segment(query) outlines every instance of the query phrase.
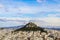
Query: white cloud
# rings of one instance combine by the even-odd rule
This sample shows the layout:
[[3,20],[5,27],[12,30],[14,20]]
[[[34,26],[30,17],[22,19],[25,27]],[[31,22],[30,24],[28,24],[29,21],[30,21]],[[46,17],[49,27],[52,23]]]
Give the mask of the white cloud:
[[[22,2],[21,3],[13,3],[13,2],[11,2],[7,4],[5,4],[4,5],[0,3],[0,14],[4,16],[3,14],[6,14],[5,16],[7,16],[7,14],[11,14],[11,15],[9,15],[10,17],[11,15],[16,15],[17,16],[18,12],[19,14],[36,14],[39,13],[39,16],[41,14],[42,11],[44,13],[46,12],[46,13],[48,14],[48,17],[45,17],[45,18],[37,18],[37,20],[41,20],[44,21],[43,23],[41,23],[42,25],[49,25],[52,24],[53,26],[60,26],[60,18],[58,18],[57,16],[60,16],[60,6],[59,6],[60,4],[58,4],[57,6],[56,5],[48,5],[48,6],[44,5],[43,6],[30,6],[25,3],[22,3]],[[19,22],[18,22],[19,20],[27,20],[27,21],[33,19],[33,18],[28,18],[28,17],[22,18],[20,17],[20,18],[0,18],[1,20],[0,21],[4,20],[3,21],[11,21],[11,24],[13,20],[15,24],[19,24]],[[43,2],[45,2],[46,0],[36,0],[38,3],[43,3],[44,4]],[[54,14],[52,12],[59,12],[59,13]],[[51,14],[49,13],[49,14],[47,12],[51,12]],[[44,22],[48,22],[46,24]],[[16,6],[18,4],[18,6]],[[39,24],[38,22],[37,24]],[[10,4],[10,3],[12,3]],[[16,4],[16,5],[15,5]],[[8,23],[8,22],[7,22]],[[15,22],[16,22],[16,23]]]
[[[14,2],[11,0],[10,2],[9,1],[7,1],[7,4],[4,4],[4,2],[2,1],[3,4],[0,3],[0,14],[3,14],[4,13],[5,14],[5,13],[8,13],[9,14],[9,13],[12,14],[12,13],[16,13],[17,14],[17,13],[20,13],[20,14],[23,13],[23,14],[35,14],[35,13],[40,13],[40,12],[60,12],[60,6],[59,6],[60,4],[57,5],[57,8],[56,5],[48,5],[48,6],[44,5],[43,6],[29,6],[29,5],[23,2],[20,2],[20,3],[19,2]],[[46,0],[36,0],[37,2],[41,3],[41,2],[46,2]],[[15,5],[15,4],[17,4]],[[5,1],[6,2],[6,1]],[[44,4],[44,3],[43,3]],[[4,4],[4,5],[3,4]],[[16,6],[17,5],[17,6]]]
[[3,8],[4,7],[3,4],[0,4],[0,8]]
[[6,18],[8,17],[0,17],[0,19],[5,20],[13,20],[11,21],[16,20],[14,21],[21,20],[27,20],[27,21],[31,19],[32,18],[27,18],[26,16],[26,18],[14,17]]
[[[46,22],[50,24],[48,25],[56,26],[60,26],[60,18],[56,17],[44,17],[46,18],[42,18],[40,19]],[[46,25],[47,25],[47,24],[46,23]]]
[[48,14],[48,17],[60,17],[60,13],[53,14],[52,12],[52,14]]
[[26,18],[12,18],[0,17],[0,27],[7,27],[14,26],[25,25],[28,21],[30,19]]
[[[0,18],[0,22],[3,22],[3,23],[8,25],[9,24],[11,26],[10,24],[13,24],[16,25],[17,24],[17,25],[25,24],[28,23],[30,20],[40,26],[60,26],[60,18],[56,17],[35,18],[33,19],[33,18],[5,18],[3,17],[3,18],[2,17]],[[7,24],[7,23],[9,23]],[[12,23],[13,22],[13,23]],[[1,24],[1,23],[0,23]]]
[[[42,12],[60,12],[60,9],[59,8],[55,8],[51,7],[53,8],[49,7],[48,8],[46,7],[39,7],[41,6],[37,7],[35,7],[29,6],[31,7],[25,6],[27,7],[23,7],[11,8],[7,8],[8,13],[14,13],[18,14],[16,13],[28,14],[34,14]],[[2,11],[3,13],[3,10]],[[5,11],[6,11],[6,10],[5,9]]]
[[[57,7],[52,5],[48,6],[29,6],[26,4],[22,3],[20,3],[25,5],[21,6],[17,6],[15,7],[9,4],[9,7],[1,4],[0,6],[3,8],[0,8],[0,14],[4,14],[2,13],[6,14],[5,13],[11,14],[14,13],[19,14],[17,13],[24,14],[33,14],[40,13],[41,15],[41,12],[60,12],[59,6],[57,6]],[[11,7],[10,8],[10,6],[11,6]],[[53,7],[50,7],[51,6]]]

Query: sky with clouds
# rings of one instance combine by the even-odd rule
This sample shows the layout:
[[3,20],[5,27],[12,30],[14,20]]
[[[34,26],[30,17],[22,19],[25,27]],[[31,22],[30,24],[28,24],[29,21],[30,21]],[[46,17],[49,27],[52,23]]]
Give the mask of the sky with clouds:
[[[60,26],[60,0],[0,0],[0,25],[1,27],[10,26],[16,26],[21,24],[25,24],[23,23],[26,22],[29,20],[37,20],[38,21],[39,19],[39,22],[35,22],[40,25],[41,24],[41,25],[45,26],[49,25],[48,26],[52,25],[53,26]],[[41,22],[41,21],[42,21],[43,22]],[[43,25],[43,24],[44,24],[45,25]]]

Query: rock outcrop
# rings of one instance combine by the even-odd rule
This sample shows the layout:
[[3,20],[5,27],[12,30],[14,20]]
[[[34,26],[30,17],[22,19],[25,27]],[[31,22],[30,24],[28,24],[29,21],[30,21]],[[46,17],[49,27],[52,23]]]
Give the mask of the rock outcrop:
[[37,31],[46,32],[46,33],[48,32],[43,29],[45,28],[39,27],[35,24],[31,22],[29,22],[29,23],[24,26],[24,27],[14,30],[14,32],[19,31]]

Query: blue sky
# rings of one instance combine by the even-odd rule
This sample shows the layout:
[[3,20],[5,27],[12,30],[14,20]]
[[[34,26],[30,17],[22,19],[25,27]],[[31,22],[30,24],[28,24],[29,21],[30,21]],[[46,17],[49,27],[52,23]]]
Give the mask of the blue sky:
[[[34,20],[38,19],[36,20],[40,20],[45,21],[42,23],[47,22],[44,26],[46,25],[59,26],[60,26],[60,20],[59,22],[60,18],[60,0],[0,0],[0,25],[1,27],[6,26],[14,26],[19,25],[24,23],[22,22],[17,22],[17,20],[26,20],[26,21],[34,19]],[[12,21],[13,19],[13,23]],[[2,21],[1,22],[1,20],[2,20]],[[8,22],[8,20],[9,20],[9,21]],[[16,20],[16,21],[15,22],[15,20]],[[40,25],[40,22],[39,23]],[[37,22],[37,24],[38,24],[38,23]],[[41,23],[41,25],[42,25],[42,24]]]

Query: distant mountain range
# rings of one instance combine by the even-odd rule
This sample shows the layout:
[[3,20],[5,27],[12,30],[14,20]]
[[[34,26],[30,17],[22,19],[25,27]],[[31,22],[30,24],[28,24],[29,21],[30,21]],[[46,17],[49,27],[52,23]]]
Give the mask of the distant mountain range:
[[[0,28],[4,28],[4,29],[18,29],[18,28],[21,28],[24,27],[24,25],[19,25],[19,26],[11,26],[11,27],[0,27]],[[42,28],[45,28],[45,29],[50,29],[50,30],[60,30],[60,28],[57,27],[42,27]],[[40,26],[41,27],[41,26]]]
[[[0,28],[5,28],[5,29],[17,29],[17,28],[20,28],[24,26],[23,23],[25,23],[25,24],[29,22],[33,22],[39,26],[44,28],[47,28],[47,29],[54,29],[55,30],[56,29],[56,30],[60,30],[60,27],[59,26],[54,27],[50,25],[50,26],[45,26],[48,25],[49,23],[46,22],[41,20],[29,20],[29,21],[26,21],[26,20],[3,20],[3,19],[0,19],[0,24],[4,23],[4,24],[8,25],[9,24],[10,25],[12,24],[12,22],[15,22],[16,21],[16,22],[20,22],[20,24],[23,24],[18,26],[0,27]],[[11,23],[9,24],[9,22],[8,21],[11,21]],[[15,25],[15,23],[14,24]],[[7,22],[7,23],[6,22]],[[8,24],[7,24],[8,23]]]
[[0,28],[7,29],[17,29],[23,27],[25,25],[19,25],[21,26],[17,26],[5,27],[0,27]]

